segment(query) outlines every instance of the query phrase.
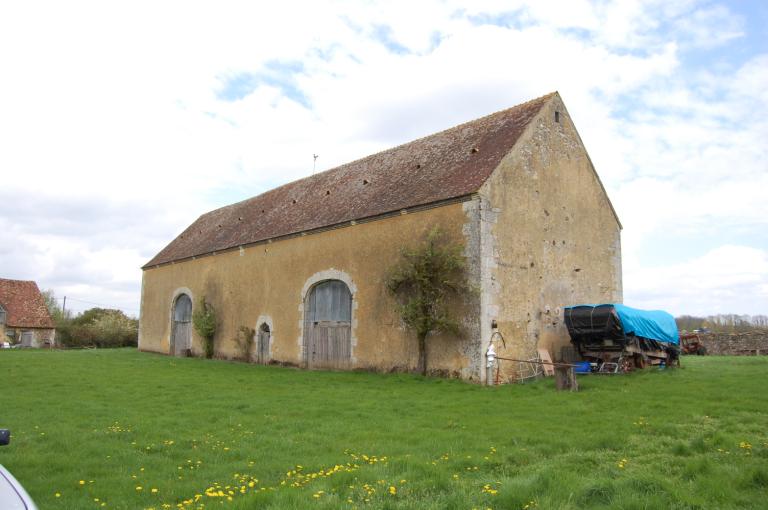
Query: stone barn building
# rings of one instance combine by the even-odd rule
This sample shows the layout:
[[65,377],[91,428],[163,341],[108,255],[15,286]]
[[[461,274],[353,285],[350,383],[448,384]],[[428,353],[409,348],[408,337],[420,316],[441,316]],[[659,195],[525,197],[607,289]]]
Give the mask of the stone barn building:
[[35,281],[27,281],[7,279],[0,279],[0,343],[6,342],[24,347],[37,347],[54,345],[55,337],[55,325],[50,315],[44,299]]
[[495,323],[507,342],[500,356],[529,358],[541,347],[554,351],[569,342],[561,307],[577,303],[622,302],[620,223],[559,94],[554,93],[531,101],[285,185],[249,199],[204,214],[143,267],[139,349],[176,355],[201,355],[203,343],[191,326],[192,310],[204,295],[220,316],[215,343],[217,356],[232,358],[239,352],[235,339],[242,325],[255,330],[250,356],[252,361],[292,364],[309,368],[396,370],[414,369],[419,355],[415,334],[403,327],[386,285],[388,271],[400,258],[401,248],[421,242],[435,226],[443,230],[449,239],[463,246],[469,283],[476,289],[455,306],[463,319],[463,333],[459,336],[440,334],[428,339],[428,370],[486,383],[485,355]]

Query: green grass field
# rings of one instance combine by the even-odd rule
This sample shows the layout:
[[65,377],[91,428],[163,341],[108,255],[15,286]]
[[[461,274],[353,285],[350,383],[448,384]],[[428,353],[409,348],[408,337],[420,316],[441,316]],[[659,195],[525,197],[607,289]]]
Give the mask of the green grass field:
[[319,372],[194,359],[177,359],[127,350],[61,352],[0,351],[0,427],[13,429],[12,445],[0,449],[0,462],[16,474],[42,509],[138,508],[408,508],[412,509],[713,508],[767,508],[768,499],[768,358],[686,357],[680,370],[651,370],[624,376],[584,376],[578,393],[557,393],[551,381],[493,388],[407,375]]

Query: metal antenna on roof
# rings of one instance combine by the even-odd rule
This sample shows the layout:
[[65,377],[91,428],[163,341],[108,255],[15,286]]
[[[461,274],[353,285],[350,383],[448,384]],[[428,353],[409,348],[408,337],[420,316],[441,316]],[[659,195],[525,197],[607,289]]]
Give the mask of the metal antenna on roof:
[[312,174],[314,175],[316,166],[316,161],[319,155],[315,154],[313,154],[313,170]]

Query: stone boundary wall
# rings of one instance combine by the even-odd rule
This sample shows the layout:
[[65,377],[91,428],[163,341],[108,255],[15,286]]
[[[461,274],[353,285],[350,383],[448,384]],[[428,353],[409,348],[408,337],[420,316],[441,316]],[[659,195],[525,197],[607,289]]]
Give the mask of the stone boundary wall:
[[708,354],[717,355],[768,355],[768,330],[761,331],[753,331],[741,333],[699,333],[700,342],[706,347]]

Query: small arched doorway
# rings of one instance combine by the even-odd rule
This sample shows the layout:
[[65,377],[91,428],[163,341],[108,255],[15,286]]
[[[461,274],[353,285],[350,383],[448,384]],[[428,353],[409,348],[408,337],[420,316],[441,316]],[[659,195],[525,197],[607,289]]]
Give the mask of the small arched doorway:
[[192,300],[187,294],[181,294],[176,298],[173,309],[172,324],[172,329],[170,345],[170,354],[177,356],[185,356],[191,348]]
[[305,303],[305,322],[304,326],[305,344],[305,363],[308,368],[348,368],[351,358],[351,324],[352,296],[348,286],[341,280],[326,280],[312,287],[307,295]]
[[270,356],[269,357],[269,352],[271,333],[269,325],[266,323],[262,323],[257,332],[256,347],[256,363],[261,364],[268,364]]

